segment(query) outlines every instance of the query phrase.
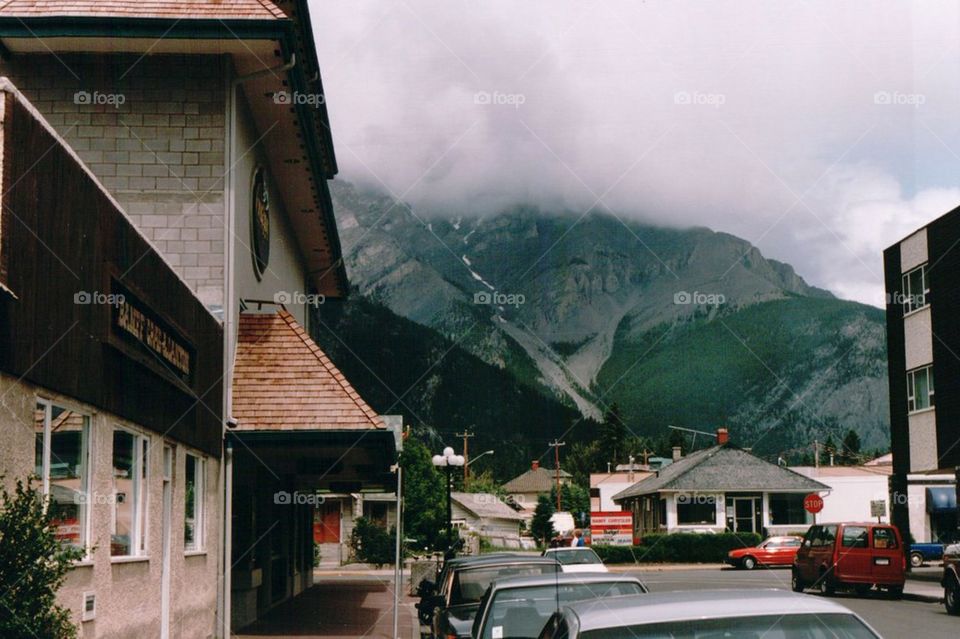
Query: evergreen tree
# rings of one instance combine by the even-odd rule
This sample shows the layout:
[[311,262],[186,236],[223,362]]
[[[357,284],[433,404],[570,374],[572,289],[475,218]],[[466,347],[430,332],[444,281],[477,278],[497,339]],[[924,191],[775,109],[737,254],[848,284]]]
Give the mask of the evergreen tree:
[[614,402],[605,414],[603,423],[601,424],[599,442],[601,455],[614,465],[627,462],[623,458],[625,454],[625,448],[628,432],[626,425],[623,420],[619,406]]
[[[561,501],[563,510],[572,514],[578,527],[584,527],[589,525],[590,501],[589,490],[580,485],[573,483],[561,484]],[[550,504],[556,503],[556,488],[551,490]]]
[[855,465],[860,463],[861,440],[858,434],[851,428],[844,437],[843,442],[843,449],[841,455],[841,460],[844,465]]
[[555,534],[551,518],[555,511],[553,503],[548,497],[542,495],[538,497],[538,502],[531,521],[531,533],[541,546],[547,546]]
[[45,499],[29,482],[17,481],[12,495],[6,490],[0,476],[0,610],[0,637],[34,637],[42,639],[69,639],[77,636],[77,629],[70,620],[70,612],[56,603],[56,594],[73,562],[83,557],[83,550],[62,543],[56,536],[56,529],[51,522],[51,509],[44,507]]

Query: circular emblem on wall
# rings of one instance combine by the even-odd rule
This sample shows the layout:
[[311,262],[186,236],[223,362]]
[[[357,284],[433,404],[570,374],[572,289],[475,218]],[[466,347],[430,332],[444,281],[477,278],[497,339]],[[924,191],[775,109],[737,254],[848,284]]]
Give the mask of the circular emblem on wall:
[[257,278],[260,279],[269,262],[270,240],[270,203],[265,169],[261,167],[254,172],[252,193],[253,197],[252,207],[251,244],[254,261],[254,268]]

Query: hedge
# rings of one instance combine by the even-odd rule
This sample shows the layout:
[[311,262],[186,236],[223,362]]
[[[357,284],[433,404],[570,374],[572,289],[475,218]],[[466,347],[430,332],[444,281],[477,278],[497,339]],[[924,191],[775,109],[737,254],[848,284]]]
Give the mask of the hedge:
[[714,534],[692,533],[676,533],[672,534],[648,534],[643,539],[641,545],[633,546],[613,546],[597,545],[591,546],[604,562],[609,564],[626,563],[655,563],[659,562],[682,563],[719,563],[725,560],[730,550],[758,545],[763,540],[760,535],[753,533],[730,533]]

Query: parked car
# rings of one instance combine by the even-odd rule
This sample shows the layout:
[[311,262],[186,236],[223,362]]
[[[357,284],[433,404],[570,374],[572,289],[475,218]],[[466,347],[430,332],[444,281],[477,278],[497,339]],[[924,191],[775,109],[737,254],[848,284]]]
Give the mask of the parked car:
[[954,544],[947,547],[944,552],[943,559],[943,574],[941,583],[944,588],[944,601],[947,612],[952,615],[960,615],[960,544]]
[[433,616],[431,626],[431,638],[436,639],[448,639],[452,637],[470,637],[471,628],[482,596],[493,581],[499,578],[555,574],[560,572],[560,564],[553,558],[518,555],[508,556],[499,555],[488,558],[481,556],[472,561],[462,561],[446,568],[436,594],[432,598]]
[[714,639],[722,637],[776,637],[780,639],[879,639],[879,635],[854,613],[835,602],[816,597],[810,597],[779,590],[720,590],[671,592],[579,602],[564,607],[550,618],[538,639],[663,639],[673,637],[688,639]]
[[851,588],[862,595],[876,586],[886,589],[893,598],[902,596],[906,572],[906,560],[902,541],[898,530],[889,524],[863,523],[813,524],[807,532],[797,553],[792,572],[792,587],[795,592],[801,592],[808,586],[816,587],[824,594],[829,595],[842,588]]
[[418,611],[418,616],[422,624],[427,625],[432,624],[434,610],[439,599],[437,595],[440,584],[444,583],[446,576],[451,569],[464,564],[479,562],[485,562],[502,557],[518,557],[524,555],[502,552],[483,555],[455,557],[447,560],[439,565],[433,580],[424,579],[418,584],[416,593],[420,600],[415,606]]
[[552,557],[560,562],[562,571],[566,573],[603,572],[608,572],[608,570],[594,550],[587,547],[560,547],[546,549],[542,555],[546,557]]
[[495,580],[482,598],[474,622],[471,635],[474,639],[535,639],[539,636],[547,621],[560,605],[591,599],[643,594],[647,592],[646,587],[635,577],[597,573],[582,573],[499,579]]
[[725,562],[735,567],[750,570],[758,566],[791,566],[802,543],[802,537],[794,536],[779,536],[766,539],[756,547],[736,549],[729,552]]
[[942,559],[945,545],[941,543],[912,543],[909,548],[909,560],[912,567],[920,567],[928,561],[937,561]]

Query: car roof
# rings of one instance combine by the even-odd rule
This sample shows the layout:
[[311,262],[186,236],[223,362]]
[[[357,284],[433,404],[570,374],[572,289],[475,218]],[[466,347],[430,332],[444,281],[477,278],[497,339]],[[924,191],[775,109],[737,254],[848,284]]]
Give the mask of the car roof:
[[642,582],[638,578],[627,575],[619,575],[601,572],[584,572],[582,573],[558,573],[550,575],[540,575],[500,578],[493,581],[491,585],[493,590],[501,590],[513,588],[533,587],[547,585],[562,585],[588,583],[635,583],[642,586]]
[[594,552],[593,549],[588,546],[567,546],[565,547],[561,547],[549,548],[545,549],[545,553],[557,552],[576,551],[589,551]]
[[554,565],[559,563],[556,559],[547,557],[515,554],[517,555],[491,557],[473,562],[465,562],[450,566],[454,570],[465,570],[492,566],[522,564],[545,564]]
[[837,526],[851,526],[874,527],[880,527],[893,528],[894,526],[889,523],[879,523],[875,521],[871,522],[865,521],[849,521],[845,522],[827,522],[812,524],[811,527],[818,526],[826,526],[830,525]]
[[526,555],[518,553],[499,552],[480,555],[461,556],[450,559],[445,562],[444,567],[454,567],[459,565],[479,563],[484,563],[501,559],[510,558],[517,558],[521,557],[528,558],[537,556],[535,555]]
[[795,614],[853,614],[850,610],[830,600],[776,589],[758,590],[717,590],[670,592],[640,595],[632,595],[573,603],[565,607],[565,613],[575,616],[582,631],[587,630],[685,620]]

